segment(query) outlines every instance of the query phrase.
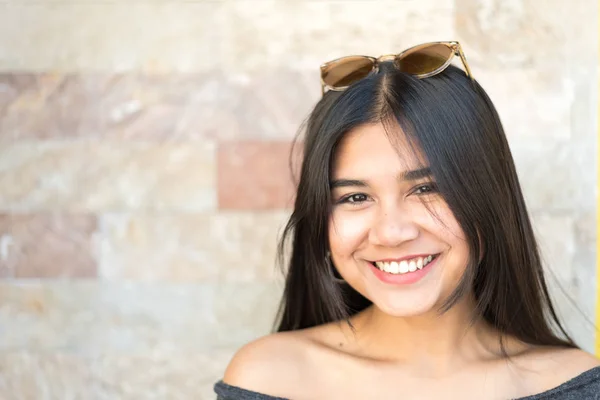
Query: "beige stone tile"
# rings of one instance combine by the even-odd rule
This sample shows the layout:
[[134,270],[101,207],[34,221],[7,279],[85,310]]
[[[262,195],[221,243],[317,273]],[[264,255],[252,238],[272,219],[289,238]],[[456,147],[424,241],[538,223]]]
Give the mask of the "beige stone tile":
[[[550,287],[550,293],[555,309],[560,320],[567,331],[576,344],[580,346],[585,350],[594,353],[595,335],[595,315],[593,312],[586,315],[586,311],[580,302],[581,298],[577,290],[572,287],[562,288],[554,287]],[[591,300],[587,298],[587,303]]]
[[543,140],[532,138],[512,138],[511,147],[520,181],[528,205],[533,211],[574,212],[581,210],[589,210],[595,208],[594,188],[596,184],[595,177],[591,170],[596,158],[595,149],[587,140],[551,140]]
[[596,266],[595,257],[590,254],[595,252],[595,244],[587,243],[581,239],[582,217],[578,217],[575,212],[550,213],[546,212],[535,212],[532,217],[546,268],[552,272],[545,275],[552,299],[559,315],[565,326],[576,342],[588,351],[593,351],[595,334],[594,322],[595,318],[596,288]]
[[598,112],[598,91],[596,91],[598,79],[598,62],[583,68],[574,75],[572,82],[574,99],[571,110],[571,136],[578,139],[587,139],[590,147],[595,146],[595,138],[597,135],[597,129],[596,124]]
[[210,285],[172,285],[165,283],[158,285],[71,281],[34,281],[26,283],[2,283],[0,294],[0,324],[6,327],[0,340],[0,350],[15,350],[65,351],[87,356],[94,356],[114,352],[146,354],[174,351],[206,351],[218,344],[216,334],[221,327],[217,327],[215,314],[216,288]]
[[565,314],[577,342],[583,346],[588,352],[595,352],[595,344],[597,320],[596,316],[597,292],[597,266],[596,257],[585,252],[576,256],[573,266],[575,273],[575,283],[569,294],[570,297],[567,303],[570,308]]
[[0,340],[0,351],[16,350],[61,351],[92,357],[113,353],[143,355],[176,352],[187,352],[194,354],[210,351],[237,348],[250,341],[269,333],[273,324],[282,288],[280,283],[144,284],[139,283],[41,281],[20,284],[0,283],[0,324],[6,327]]
[[96,261],[94,257],[92,245],[92,238],[96,231],[96,217],[89,215],[51,214],[14,215],[0,215],[0,275],[10,278],[90,278],[96,276]]
[[0,19],[0,37],[5,38],[0,49],[0,70],[9,71],[21,70],[32,71],[119,71],[132,70],[155,71],[201,71],[218,67],[221,60],[221,45],[224,41],[221,2],[90,2],[64,2],[49,4],[45,2],[15,3],[1,6]]
[[[465,43],[474,63],[480,63],[488,67],[501,69],[507,66],[547,66],[551,65],[565,67],[567,54],[576,55],[570,48],[582,40],[589,44],[597,43],[596,32],[592,27],[597,25],[594,1],[586,0],[572,4],[567,2],[538,0],[526,1],[479,0],[456,0],[456,8],[455,12],[456,28],[459,39]],[[590,45],[586,51],[593,51]]]
[[590,252],[581,242],[578,237],[578,221],[574,212],[547,212],[539,211],[532,214],[533,223],[544,264],[546,268],[546,280],[554,307],[562,323],[577,344],[589,351],[593,352],[594,348],[595,329],[593,325],[595,317],[594,313],[596,272],[595,261],[586,256]]
[[591,353],[595,353],[596,320],[594,306],[596,296],[584,297],[582,291],[577,287],[572,285],[562,287],[550,286],[550,293],[556,311],[564,327],[575,342],[585,350]]
[[453,2],[449,0],[392,0],[378,1],[376,5],[367,1],[296,1],[292,2],[259,0],[250,2],[236,1],[225,3],[225,13],[229,31],[227,39],[231,41],[225,49],[229,69],[243,71],[283,65],[312,70],[317,74],[320,63],[348,54],[365,54],[376,55],[394,53],[421,42],[454,39]]
[[11,211],[43,211],[66,210],[72,211],[151,210],[199,211],[212,209],[216,204],[214,146],[211,142],[192,144],[168,144],[105,142],[22,141],[0,145],[0,209]]
[[553,214],[538,212],[532,214],[532,221],[540,249],[544,265],[551,272],[547,274],[547,278],[548,284],[552,286],[563,285],[569,288],[573,283],[575,275],[573,261],[577,251],[577,247],[575,231],[575,221],[573,216],[567,213]]
[[100,221],[102,234],[99,240],[99,274],[106,280],[133,280],[150,282],[167,281],[180,282],[199,281],[242,282],[271,281],[281,278],[275,263],[277,241],[288,216],[286,212],[264,212],[260,213],[222,213],[211,215],[104,215]]
[[[596,209],[582,210],[575,215],[575,228],[577,248],[577,252],[574,258],[573,266],[574,272],[574,285],[576,289],[576,295],[575,300],[579,309],[578,316],[582,328],[574,332],[589,351],[593,351],[595,342],[596,332],[593,324],[597,324],[596,317],[597,292],[598,256],[597,239]],[[587,317],[587,321],[581,315]]]
[[585,209],[581,210],[576,214],[574,215],[575,219],[575,226],[578,245],[590,251],[596,251],[597,239],[598,232],[596,223],[598,210],[594,209]]
[[213,384],[221,377],[232,351],[216,351],[194,354],[179,352],[161,353],[150,352],[143,355],[134,355],[119,353],[110,353],[95,357],[86,357],[76,354],[28,351],[0,352],[0,372],[3,378],[0,387],[0,397],[8,399],[91,399],[97,400],[128,399],[214,399]]
[[219,277],[223,282],[279,281],[281,277],[281,273],[276,262],[277,244],[289,217],[289,212],[283,211],[273,211],[275,212],[249,213],[222,212],[213,216],[210,228],[210,234],[215,262],[220,266]]
[[217,322],[215,326],[216,336],[216,348],[235,348],[257,338],[268,334],[274,331],[276,316],[283,289],[283,283],[276,283],[259,285],[253,284],[228,284],[221,284],[216,290],[215,317]]
[[4,378],[0,387],[0,395],[2,399],[69,398],[88,398],[107,399],[110,394],[102,385],[95,384],[89,377],[85,358],[70,355],[47,353],[37,353],[29,351],[18,352],[0,352],[0,372]]
[[572,106],[574,99],[574,94],[571,82],[566,73],[558,76],[548,71],[532,69],[508,69],[500,71],[483,67],[473,69],[474,76],[484,89],[496,107],[502,121],[507,136],[514,139],[517,145],[523,137],[532,138],[541,142],[550,139],[571,138],[571,130]]

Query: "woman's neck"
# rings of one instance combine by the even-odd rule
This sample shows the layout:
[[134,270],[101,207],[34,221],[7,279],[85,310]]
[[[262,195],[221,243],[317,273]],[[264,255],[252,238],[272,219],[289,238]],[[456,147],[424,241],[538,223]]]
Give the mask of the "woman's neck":
[[428,314],[410,317],[395,317],[385,314],[373,305],[350,319],[354,332],[347,325],[344,329],[345,336],[354,352],[362,357],[387,362],[404,363],[424,367],[427,371],[443,373],[460,365],[498,357],[500,351],[499,340],[501,335],[482,320],[473,320],[474,304],[471,298],[460,301],[445,313],[441,314],[435,310]]

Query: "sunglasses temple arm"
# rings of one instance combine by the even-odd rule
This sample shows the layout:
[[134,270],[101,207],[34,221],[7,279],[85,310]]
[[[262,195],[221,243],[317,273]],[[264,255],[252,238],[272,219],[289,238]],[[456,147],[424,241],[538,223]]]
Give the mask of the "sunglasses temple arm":
[[470,79],[473,80],[473,76],[470,70],[468,63],[460,45],[459,43],[457,46],[457,48],[458,54],[465,68],[467,74]]

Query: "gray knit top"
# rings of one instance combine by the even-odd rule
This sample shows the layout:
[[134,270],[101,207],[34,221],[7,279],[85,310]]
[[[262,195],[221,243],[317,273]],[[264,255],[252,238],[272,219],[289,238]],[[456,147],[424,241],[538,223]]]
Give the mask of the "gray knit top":
[[[596,367],[581,374],[553,389],[534,395],[520,398],[516,400],[600,400],[600,367]],[[217,394],[217,400],[290,400],[279,397],[275,397],[256,392],[250,391],[234,386],[229,385],[219,380],[214,386],[215,393]]]

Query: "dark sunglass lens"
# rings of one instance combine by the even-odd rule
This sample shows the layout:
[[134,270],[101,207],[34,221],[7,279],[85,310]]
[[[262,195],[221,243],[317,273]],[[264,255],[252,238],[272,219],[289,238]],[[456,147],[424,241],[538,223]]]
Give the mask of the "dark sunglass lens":
[[409,51],[396,60],[396,66],[402,71],[414,75],[424,75],[434,72],[445,65],[448,60],[453,56],[453,49],[443,44],[433,44],[426,47],[418,48],[412,51]]
[[365,57],[345,57],[327,66],[322,72],[322,77],[325,84],[334,88],[340,88],[348,86],[357,81],[367,76],[373,69],[373,60]]

